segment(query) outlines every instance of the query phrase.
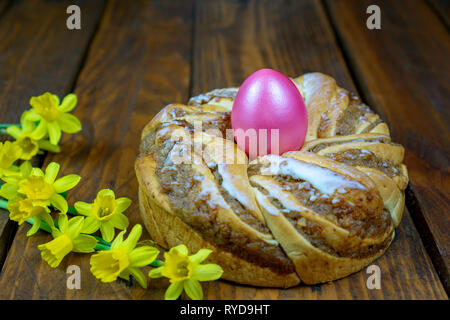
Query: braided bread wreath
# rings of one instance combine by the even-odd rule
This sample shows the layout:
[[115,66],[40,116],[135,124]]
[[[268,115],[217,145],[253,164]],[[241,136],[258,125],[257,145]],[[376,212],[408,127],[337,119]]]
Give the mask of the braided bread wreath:
[[[143,130],[140,154],[135,164],[139,185],[139,197],[141,216],[152,238],[164,248],[169,248],[184,242],[193,253],[202,248],[209,248],[214,251],[208,260],[220,265],[224,270],[223,278],[239,283],[270,287],[291,287],[300,283],[313,284],[338,279],[360,270],[382,254],[387,249],[394,237],[394,229],[400,222],[404,207],[404,191],[408,182],[407,168],[403,163],[404,147],[391,142],[387,125],[358,98],[336,84],[334,78],[318,73],[309,73],[292,80],[297,86],[306,104],[308,115],[308,129],[305,143],[300,151],[287,152],[280,156],[267,155],[248,162],[246,154],[237,147],[232,138],[225,139],[225,130],[231,128],[230,113],[238,88],[217,89],[190,99],[188,105],[176,104],[168,105],[151,120]],[[173,160],[186,146],[185,136],[198,148],[193,148],[191,163],[180,163]],[[220,159],[225,150],[243,162],[227,164]],[[194,134],[194,124],[201,120],[201,134]]]

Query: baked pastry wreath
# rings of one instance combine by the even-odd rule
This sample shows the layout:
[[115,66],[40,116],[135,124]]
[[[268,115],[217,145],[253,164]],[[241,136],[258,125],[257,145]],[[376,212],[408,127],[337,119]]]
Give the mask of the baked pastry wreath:
[[[310,73],[293,79],[305,102],[308,113],[308,130],[305,143],[301,150],[288,152],[280,156],[267,155],[249,162],[245,153],[238,148],[226,130],[231,128],[230,113],[238,88],[217,89],[190,99],[188,105],[170,104],[158,113],[143,130],[140,154],[135,165],[139,186],[140,211],[144,222],[152,238],[166,249],[184,242],[193,253],[202,247],[215,250],[208,259],[224,268],[223,278],[240,283],[267,287],[291,287],[301,282],[312,284],[334,280],[358,271],[384,253],[394,237],[394,229],[400,222],[404,206],[404,191],[408,182],[407,169],[403,163],[404,151],[402,146],[391,142],[387,125],[358,98],[336,84],[334,78],[318,73]],[[189,154],[191,161],[183,163],[180,154]],[[224,161],[224,155],[232,157],[233,161]],[[201,123],[201,131],[195,129]]]

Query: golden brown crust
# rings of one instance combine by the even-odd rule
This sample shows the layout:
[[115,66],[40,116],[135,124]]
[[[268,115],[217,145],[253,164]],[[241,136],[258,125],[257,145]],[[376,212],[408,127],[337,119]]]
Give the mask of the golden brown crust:
[[[145,225],[153,239],[167,249],[184,242],[192,252],[204,247],[215,250],[208,261],[218,263],[224,270],[224,279],[257,286],[290,287],[302,281],[311,284],[338,279],[359,270],[381,255],[392,241],[395,227],[399,224],[404,209],[404,190],[408,182],[407,170],[403,163],[404,149],[399,145],[391,143],[387,125],[355,96],[337,85],[333,78],[319,73],[312,73],[293,79],[305,101],[308,113],[308,133],[302,151],[288,152],[281,156],[267,156],[251,162],[247,178],[247,158],[224,133],[231,126],[229,116],[238,88],[217,89],[190,99],[188,106],[180,104],[169,105],[156,115],[143,130],[141,152],[135,167],[139,183],[140,212]],[[184,148],[179,135],[172,135],[176,131],[191,138],[193,163],[187,166],[174,165],[171,156]],[[298,176],[289,171],[277,170],[268,174],[262,164],[275,160],[305,163]],[[343,184],[333,189],[320,184],[318,178],[302,175],[302,170],[312,170],[329,177],[332,183],[340,180]],[[218,150],[229,150],[234,157],[246,159],[238,165],[221,164]],[[168,176],[178,185],[185,180],[190,187],[181,193],[171,187]],[[203,123],[200,135],[193,133],[197,122]],[[186,210],[180,207],[179,197],[185,197]],[[307,196],[304,191],[305,185],[312,194]],[[172,166],[169,176],[163,170]],[[299,191],[293,191],[292,187],[298,187]]]

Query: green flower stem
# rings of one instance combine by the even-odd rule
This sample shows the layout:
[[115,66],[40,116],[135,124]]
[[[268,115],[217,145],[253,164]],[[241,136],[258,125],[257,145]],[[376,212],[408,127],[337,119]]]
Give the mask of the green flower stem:
[[68,208],[68,213],[74,215],[79,215],[76,209],[70,206]]
[[8,135],[7,130],[8,127],[12,126],[16,126],[20,128],[21,128],[21,125],[19,124],[0,124],[0,134],[3,135]]
[[19,124],[0,124],[0,129],[6,129],[11,126],[16,126],[21,127],[21,125]]
[[3,209],[7,210],[7,201],[2,199],[0,199],[0,208]]

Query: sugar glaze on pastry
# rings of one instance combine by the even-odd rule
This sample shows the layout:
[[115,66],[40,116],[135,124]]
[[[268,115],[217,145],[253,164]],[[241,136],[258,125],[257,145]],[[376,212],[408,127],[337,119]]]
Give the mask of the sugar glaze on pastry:
[[[300,283],[313,284],[339,279],[360,270],[385,252],[394,238],[394,229],[400,222],[404,207],[404,191],[408,182],[407,168],[403,163],[404,151],[403,146],[391,142],[388,126],[357,97],[337,85],[333,78],[319,73],[310,73],[293,79],[304,99],[308,113],[308,130],[305,143],[301,150],[288,152],[280,156],[268,155],[249,162],[246,155],[225,132],[231,128],[230,113],[238,88],[217,89],[190,99],[188,105],[172,104],[165,107],[143,129],[140,154],[135,165],[139,186],[140,211],[145,225],[153,239],[166,249],[184,242],[194,252],[201,248],[210,248],[214,251],[209,260],[222,266],[224,270],[223,278],[240,283],[268,287],[291,287]],[[175,162],[177,156],[186,148],[190,151],[191,163]],[[234,162],[222,161],[225,154],[239,160]],[[195,133],[194,126],[200,122],[202,133]],[[189,143],[179,137],[190,137]]]

